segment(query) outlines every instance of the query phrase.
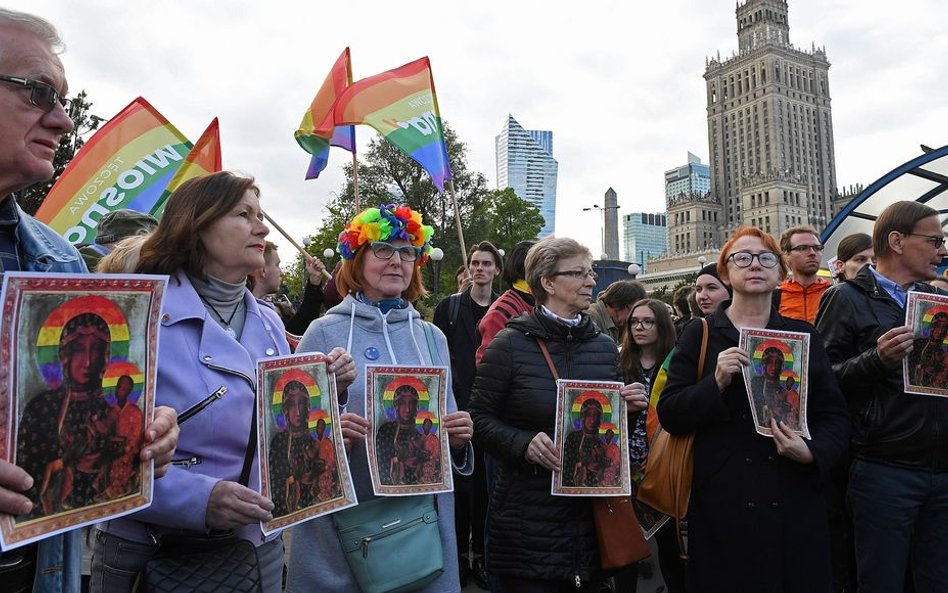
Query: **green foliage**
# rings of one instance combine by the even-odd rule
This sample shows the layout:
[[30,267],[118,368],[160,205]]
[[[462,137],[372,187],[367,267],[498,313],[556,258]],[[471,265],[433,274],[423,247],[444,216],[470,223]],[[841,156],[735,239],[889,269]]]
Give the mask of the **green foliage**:
[[87,92],[82,89],[72,100],[70,115],[74,123],[74,128],[73,132],[62,137],[53,161],[54,169],[53,177],[48,181],[35,184],[14,194],[19,204],[26,213],[33,215],[37,211],[48,193],[72,159],[85,143],[84,137],[98,128],[103,119],[89,113],[93,103],[87,100]]

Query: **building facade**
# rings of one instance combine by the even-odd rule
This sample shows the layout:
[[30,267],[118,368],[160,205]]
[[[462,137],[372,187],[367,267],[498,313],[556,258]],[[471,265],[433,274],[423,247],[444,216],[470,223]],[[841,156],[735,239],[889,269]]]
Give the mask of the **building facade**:
[[536,130],[526,130],[509,114],[508,118],[500,134],[495,137],[497,180],[498,189],[512,188],[518,196],[536,206],[546,222],[539,235],[541,238],[555,233],[555,215],[558,162],[553,158],[552,131]]
[[830,219],[837,203],[833,129],[828,76],[829,62],[824,48],[799,49],[790,44],[787,0],[747,0],[736,7],[738,52],[728,59],[715,58],[707,61],[705,72],[711,182],[710,193],[721,203],[720,240],[728,236],[740,225],[754,225],[778,237],[786,228],[799,224],[810,224],[821,230]]
[[623,216],[623,229],[625,256],[626,261],[637,263],[641,266],[643,274],[648,273],[648,263],[650,259],[658,258],[666,253],[668,242],[668,231],[666,215],[662,213],[634,213]]
[[688,151],[686,164],[667,171],[665,171],[665,192],[666,202],[674,199],[681,195],[705,195],[711,190],[710,167],[701,163],[701,159]]

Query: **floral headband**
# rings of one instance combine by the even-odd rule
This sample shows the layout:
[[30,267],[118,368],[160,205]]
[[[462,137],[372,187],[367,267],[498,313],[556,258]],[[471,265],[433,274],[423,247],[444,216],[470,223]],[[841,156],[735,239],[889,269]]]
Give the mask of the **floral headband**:
[[398,240],[404,240],[421,249],[421,255],[417,261],[419,266],[425,265],[432,250],[431,242],[434,232],[432,227],[423,224],[421,215],[406,205],[383,204],[376,208],[369,208],[356,215],[339,235],[337,250],[345,260],[352,259],[359,248],[366,244],[378,241],[387,242]]

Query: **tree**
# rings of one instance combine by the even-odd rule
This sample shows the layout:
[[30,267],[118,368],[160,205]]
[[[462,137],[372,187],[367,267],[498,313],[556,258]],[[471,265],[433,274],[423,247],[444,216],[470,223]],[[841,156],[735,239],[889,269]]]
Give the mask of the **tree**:
[[517,195],[511,187],[492,191],[487,200],[487,220],[489,231],[485,239],[491,241],[494,245],[504,247],[508,252],[512,246],[521,241],[535,238],[543,227],[545,221],[538,208]]
[[84,137],[98,128],[103,119],[90,113],[93,103],[87,100],[87,92],[82,89],[71,101],[69,114],[74,124],[73,132],[62,137],[53,160],[54,172],[53,177],[48,181],[35,184],[14,194],[19,204],[24,211],[31,215],[35,214],[52,187],[74,157],[85,143]]

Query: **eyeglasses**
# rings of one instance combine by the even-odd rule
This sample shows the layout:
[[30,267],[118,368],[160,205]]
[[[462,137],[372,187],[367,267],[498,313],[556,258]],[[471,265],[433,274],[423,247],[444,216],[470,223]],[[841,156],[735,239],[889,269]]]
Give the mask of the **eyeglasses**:
[[654,328],[656,321],[654,318],[647,318],[641,319],[633,317],[629,317],[628,320],[628,324],[630,328],[635,328],[636,326],[640,326],[644,329],[648,330]]
[[759,253],[753,253],[745,251],[740,251],[730,255],[727,259],[732,261],[738,268],[746,268],[750,266],[755,258],[756,258],[762,267],[767,268],[773,268],[778,264],[779,258],[777,254],[770,251],[766,251]]
[[574,270],[558,271],[551,274],[552,277],[561,276],[567,276],[579,280],[584,280],[587,276],[594,280],[598,278],[598,274],[591,269],[586,270]]
[[374,255],[378,258],[384,260],[388,260],[392,258],[397,251],[402,262],[413,262],[417,260],[421,252],[421,248],[410,245],[405,245],[397,247],[385,242],[372,242],[369,245]]
[[18,85],[30,89],[30,100],[31,104],[48,113],[54,109],[57,103],[63,106],[67,113],[69,113],[71,101],[60,94],[60,93],[47,83],[31,79],[11,76],[7,75],[0,75],[0,81]]
[[818,245],[800,245],[789,248],[791,252],[805,253],[806,252],[812,251],[816,253],[819,253],[823,251],[825,246],[817,244]]
[[946,244],[946,239],[942,236],[921,234],[915,233],[907,233],[907,235],[912,236],[924,237],[927,242],[937,249],[943,248]]

